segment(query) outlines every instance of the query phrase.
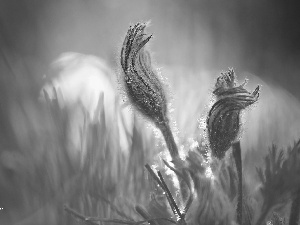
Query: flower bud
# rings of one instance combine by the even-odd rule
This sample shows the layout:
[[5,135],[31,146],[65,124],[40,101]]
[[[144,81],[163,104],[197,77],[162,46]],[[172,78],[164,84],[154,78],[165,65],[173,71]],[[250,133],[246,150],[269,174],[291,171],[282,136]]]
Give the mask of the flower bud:
[[153,35],[145,35],[144,30],[148,24],[142,23],[138,23],[135,25],[130,27],[124,41],[121,52],[121,65],[125,75],[124,77],[126,90],[130,100],[141,113],[152,120],[157,125],[169,122],[166,115],[167,109],[166,98],[161,83],[151,65],[151,61],[149,53],[143,48]]
[[217,100],[212,107],[209,112],[207,119],[207,126],[209,142],[211,150],[213,155],[220,159],[223,158],[226,152],[230,147],[231,145],[236,139],[239,133],[240,127],[240,111],[251,105],[257,101],[259,96],[259,86],[255,89],[253,93],[248,92],[244,87],[247,82],[247,80],[241,85],[237,86],[235,72],[231,69],[225,73],[221,73],[221,74],[217,79],[213,93],[217,98]]

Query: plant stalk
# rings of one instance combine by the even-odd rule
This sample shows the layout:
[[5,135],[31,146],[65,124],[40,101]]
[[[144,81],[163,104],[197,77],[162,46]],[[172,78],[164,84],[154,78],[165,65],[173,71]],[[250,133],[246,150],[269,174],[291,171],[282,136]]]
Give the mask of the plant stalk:
[[242,213],[243,211],[243,195],[242,172],[242,165],[241,150],[240,141],[239,141],[232,144],[233,152],[233,156],[235,160],[236,167],[238,176],[238,194],[237,211],[237,220],[238,224],[242,225],[243,217]]
[[300,190],[299,188],[296,194],[296,196],[292,203],[291,208],[289,220],[289,225],[298,225],[299,220],[300,206]]
[[[181,164],[181,158],[180,160],[178,149],[176,144],[174,138],[173,134],[169,125],[166,121],[165,123],[161,124],[158,125],[158,127],[161,131],[163,135],[172,159],[174,164],[175,168],[179,169],[178,166],[179,165]],[[188,199],[189,195],[189,193],[187,185],[183,182],[181,177],[177,175],[180,187],[180,191],[182,196],[183,201],[185,201]]]
[[168,123],[166,121],[165,123],[158,125],[158,127],[161,131],[163,135],[169,151],[172,158],[172,160],[174,160],[178,159],[179,155],[177,146],[175,142],[174,137],[172,133],[171,129]]

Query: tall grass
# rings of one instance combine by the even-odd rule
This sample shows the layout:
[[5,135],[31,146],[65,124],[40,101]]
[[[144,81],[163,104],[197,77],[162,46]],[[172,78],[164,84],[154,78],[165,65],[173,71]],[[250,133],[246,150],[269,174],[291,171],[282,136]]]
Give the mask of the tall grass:
[[[143,167],[146,162],[151,162],[154,156],[159,150],[156,146],[154,137],[150,131],[145,132],[145,121],[140,118],[135,118],[132,132],[128,132],[127,138],[131,140],[130,152],[124,152],[118,143],[118,129],[117,122],[108,128],[103,122],[105,118],[103,102],[99,101],[97,117],[91,119],[85,111],[85,123],[81,131],[81,146],[79,151],[72,148],[68,141],[69,126],[68,125],[70,111],[61,109],[58,105],[57,99],[51,100],[47,98],[46,109],[40,111],[46,119],[51,120],[51,127],[43,133],[35,133],[27,126],[31,139],[27,146],[20,146],[20,150],[7,151],[1,154],[2,160],[6,160],[8,165],[3,165],[2,172],[8,179],[0,181],[2,185],[6,186],[1,193],[1,204],[5,210],[2,215],[3,224],[73,224],[74,219],[63,212],[64,203],[86,215],[118,218],[123,214],[133,218],[138,218],[138,214],[134,210],[134,203],[145,204],[150,192],[144,172]],[[83,157],[83,152],[87,152]]]

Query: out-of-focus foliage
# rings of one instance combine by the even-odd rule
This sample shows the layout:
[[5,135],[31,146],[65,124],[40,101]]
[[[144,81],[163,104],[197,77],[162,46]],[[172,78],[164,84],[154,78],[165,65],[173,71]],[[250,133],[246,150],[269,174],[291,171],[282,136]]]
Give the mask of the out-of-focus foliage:
[[289,147],[285,150],[283,149],[279,150],[274,144],[269,150],[269,154],[265,158],[264,168],[257,168],[257,173],[261,182],[262,182],[262,187],[260,187],[260,191],[263,198],[260,218],[258,218],[258,222],[262,222],[263,220],[268,214],[271,209],[277,206],[283,206],[295,197],[296,192],[299,188],[300,184],[299,175],[300,169],[299,164],[300,166],[299,160],[300,142],[296,142],[293,147]]
[[84,158],[79,154],[74,154],[67,143],[68,121],[68,110],[64,110],[59,107],[57,99],[52,100],[46,98],[46,108],[44,112],[44,117],[52,121],[52,129],[43,134],[31,133],[31,141],[20,150],[1,152],[1,191],[0,195],[1,205],[5,210],[1,212],[0,222],[4,224],[72,224],[74,219],[63,214],[63,205],[67,204],[88,215],[100,215],[104,217],[120,217],[119,212],[137,219],[138,215],[134,210],[133,203],[145,204],[149,191],[143,170],[144,163],[151,161],[156,151],[150,143],[154,143],[153,137],[146,137],[144,131],[144,122],[138,119],[135,120],[132,135],[127,137],[132,140],[129,155],[122,151],[116,139],[118,139],[118,127],[116,122],[115,127],[107,127],[102,121],[105,116],[103,102],[100,98],[97,117],[93,118],[86,116],[80,139],[82,151],[88,152]]

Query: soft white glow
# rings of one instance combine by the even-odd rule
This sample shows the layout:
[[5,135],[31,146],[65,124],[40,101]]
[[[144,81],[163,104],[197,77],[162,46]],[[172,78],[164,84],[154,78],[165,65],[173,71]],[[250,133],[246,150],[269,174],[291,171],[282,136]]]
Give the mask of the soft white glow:
[[[112,127],[116,123],[118,124],[119,134],[119,145],[123,152],[127,152],[130,145],[126,132],[132,131],[133,117],[131,112],[128,108],[116,109],[116,106],[118,95],[116,88],[116,78],[114,73],[101,59],[94,56],[85,55],[71,52],[62,54],[52,65],[53,73],[48,75],[50,80],[42,89],[40,98],[43,102],[44,95],[43,94],[44,89],[48,94],[51,99],[55,99],[54,87],[58,93],[58,100],[60,107],[69,109],[71,114],[70,123],[70,141],[74,148],[79,148],[80,144],[80,139],[79,128],[83,127],[84,115],[82,111],[82,107],[87,112],[91,120],[98,120],[99,115],[95,115],[95,111],[98,105],[100,96],[103,95],[103,104],[105,115],[105,123],[108,127]],[[124,124],[120,121],[122,121],[121,117],[124,117]]]
[[209,165],[206,169],[205,174],[206,177],[211,179],[212,180],[216,179],[215,178],[212,170],[210,166]]

